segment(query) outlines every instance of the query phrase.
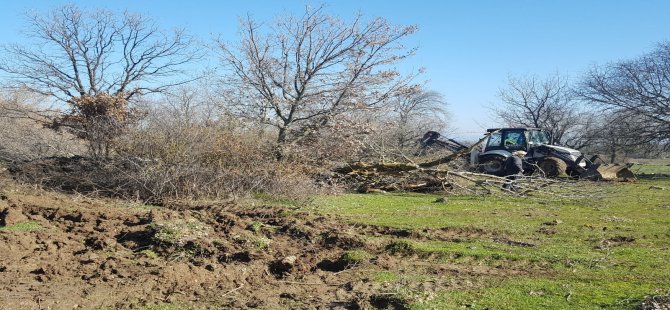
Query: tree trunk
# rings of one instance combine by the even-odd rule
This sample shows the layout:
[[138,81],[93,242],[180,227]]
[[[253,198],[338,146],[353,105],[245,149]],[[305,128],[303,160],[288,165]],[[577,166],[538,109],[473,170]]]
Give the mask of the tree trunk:
[[283,159],[284,157],[284,150],[283,148],[286,143],[286,132],[287,130],[285,126],[281,127],[279,127],[279,129],[277,139],[277,145],[275,151],[275,158],[279,161]]
[[610,159],[609,161],[610,163],[614,163],[616,159],[616,147],[612,146],[610,155]]
[[277,139],[277,143],[281,145],[285,144],[286,142],[286,127],[279,127],[279,129]]

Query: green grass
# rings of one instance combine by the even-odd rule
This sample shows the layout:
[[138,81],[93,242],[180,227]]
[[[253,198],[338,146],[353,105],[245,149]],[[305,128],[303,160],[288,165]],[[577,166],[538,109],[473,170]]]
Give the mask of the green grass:
[[149,258],[158,258],[158,254],[152,250],[148,249],[145,249],[138,253],[140,253],[144,255]]
[[264,224],[260,222],[256,221],[255,221],[248,225],[247,229],[248,229],[253,232],[258,232],[263,228]]
[[308,205],[311,203],[311,198],[295,198],[279,197],[265,193],[259,192],[252,195],[252,199],[259,203],[259,204],[272,206],[285,207],[293,209]]
[[271,241],[270,239],[263,237],[258,237],[260,238],[256,238],[253,240],[253,244],[256,249],[262,250],[266,250],[270,247]]
[[3,226],[0,227],[0,231],[9,231],[24,232],[28,232],[41,230],[44,228],[43,227],[40,223],[32,221],[27,222],[19,223],[13,225]]
[[630,170],[639,175],[641,174],[643,175],[658,174],[670,175],[670,161],[666,162],[650,163],[639,163],[632,166]]
[[345,252],[341,255],[340,260],[348,264],[358,264],[363,263],[368,261],[372,258],[371,254],[365,251],[361,250],[351,250]]
[[130,203],[125,203],[121,204],[120,202],[121,207],[123,207],[139,212],[144,212],[153,210],[161,208],[161,207],[155,205],[140,203],[142,202],[128,202]]
[[[465,274],[456,276],[474,284],[464,287],[442,287],[430,299],[414,301],[412,307],[418,309],[456,309],[464,307],[477,309],[633,309],[644,296],[670,289],[670,179],[642,180],[635,183],[609,183],[602,185],[585,182],[582,189],[592,188],[600,194],[592,198],[546,200],[529,198],[509,198],[458,196],[450,196],[447,204],[434,204],[435,195],[404,194],[343,195],[336,197],[323,197],[316,200],[317,212],[340,215],[353,222],[420,231],[427,229],[454,231],[454,240],[437,240],[397,239],[386,241],[388,251],[400,255],[418,255],[433,264],[444,264],[465,270],[488,268],[497,272],[472,275]],[[408,276],[395,273],[378,273],[373,278],[381,282],[392,282]],[[409,268],[403,272],[413,276],[422,276],[420,268]],[[423,276],[431,278],[439,277],[424,272]]]
[[397,273],[389,271],[381,271],[383,272],[378,272],[373,275],[373,280],[376,282],[384,283],[385,282],[394,282],[398,281],[399,277]]

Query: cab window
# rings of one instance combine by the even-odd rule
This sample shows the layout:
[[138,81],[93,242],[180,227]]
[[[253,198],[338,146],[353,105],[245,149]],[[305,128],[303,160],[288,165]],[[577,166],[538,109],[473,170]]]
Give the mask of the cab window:
[[526,138],[523,130],[517,131],[509,131],[505,132],[504,139],[504,147],[508,149],[512,149],[517,150],[525,149],[526,145]]
[[535,131],[530,131],[530,141],[534,144],[549,144],[549,139],[546,133],[542,131],[533,130]]
[[495,132],[490,135],[487,145],[487,147],[500,147],[502,144],[502,133],[498,132]]

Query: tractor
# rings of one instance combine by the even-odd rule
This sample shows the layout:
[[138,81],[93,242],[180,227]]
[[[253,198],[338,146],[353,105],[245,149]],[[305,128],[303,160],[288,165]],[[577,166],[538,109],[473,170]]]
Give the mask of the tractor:
[[[470,155],[470,164],[485,173],[500,176],[504,176],[504,162],[513,152],[521,150],[527,152],[524,158],[524,171],[529,174],[540,173],[547,177],[571,176],[587,179],[603,179],[607,180],[622,179],[634,179],[634,174],[629,170],[630,165],[606,164],[596,156],[588,158],[578,150],[552,144],[547,132],[539,128],[518,127],[516,128],[495,128],[487,130],[488,139],[484,139],[480,148],[472,148]],[[420,142],[423,147],[436,146],[448,149],[453,152],[468,149],[466,146],[451,139],[441,140],[439,133],[431,131],[425,134]]]

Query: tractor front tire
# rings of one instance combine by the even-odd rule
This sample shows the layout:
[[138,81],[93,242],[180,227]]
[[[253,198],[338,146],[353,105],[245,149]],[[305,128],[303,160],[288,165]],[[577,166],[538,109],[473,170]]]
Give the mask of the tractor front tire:
[[566,175],[567,165],[564,161],[558,158],[552,157],[547,157],[538,163],[539,169],[543,172],[545,177],[552,177],[550,178],[564,176]]
[[505,158],[501,156],[487,156],[489,157],[482,158],[479,163],[478,167],[480,171],[485,173],[498,176],[502,176],[504,173],[504,166]]

